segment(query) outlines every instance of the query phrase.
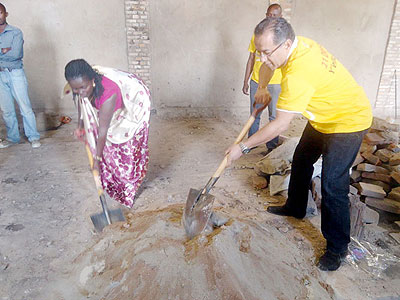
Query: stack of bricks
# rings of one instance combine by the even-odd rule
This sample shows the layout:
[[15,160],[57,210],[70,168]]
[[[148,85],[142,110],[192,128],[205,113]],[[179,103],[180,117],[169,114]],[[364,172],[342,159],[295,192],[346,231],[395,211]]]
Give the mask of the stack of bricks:
[[140,77],[149,88],[151,84],[150,79],[150,49],[149,26],[149,2],[146,0],[125,0],[126,31],[127,35],[128,59],[129,71]]
[[366,135],[360,148],[360,151],[354,163],[351,174],[352,186],[349,188],[351,193],[360,195],[362,200],[369,206],[400,215],[400,166],[399,125],[389,123],[375,117],[373,124],[370,130]]

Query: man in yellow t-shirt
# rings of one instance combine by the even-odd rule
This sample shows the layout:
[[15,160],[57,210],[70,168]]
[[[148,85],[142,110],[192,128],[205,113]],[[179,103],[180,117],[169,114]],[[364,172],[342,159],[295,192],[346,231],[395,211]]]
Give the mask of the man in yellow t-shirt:
[[[272,70],[280,68],[282,72],[281,92],[277,105],[277,115],[275,120],[269,123],[245,142],[230,147],[227,151],[229,164],[251,148],[269,140],[286,130],[295,114],[302,114],[308,121],[293,157],[288,196],[285,205],[268,207],[268,212],[279,215],[305,218],[309,188],[313,172],[313,165],[322,154],[322,177],[321,230],[327,242],[326,252],[319,258],[318,267],[322,270],[333,271],[340,267],[341,260],[347,253],[347,248],[350,240],[349,184],[349,171],[359,150],[363,137],[372,123],[372,111],[370,103],[363,90],[340,62],[324,48],[314,41],[303,37],[296,37],[290,24],[283,18],[267,18],[255,27],[255,45],[261,56],[262,65]],[[268,93],[259,89],[255,97],[256,103],[267,103]],[[266,74],[262,68],[259,73]],[[265,82],[264,77],[259,80]]]
[[[259,78],[259,70],[262,64],[259,57],[256,52],[254,41],[255,36],[253,34],[248,48],[249,56],[246,67],[244,82],[242,90],[244,94],[249,95],[249,80],[251,74],[250,87],[250,112],[253,112],[254,97],[258,88]],[[277,69],[268,85],[268,90],[272,99],[268,106],[269,120],[270,121],[274,120],[276,116],[276,105],[281,89],[280,82],[281,84],[281,71]],[[267,8],[266,16],[273,17],[282,17],[282,7],[278,4],[272,4]],[[249,137],[258,131],[260,122],[261,112],[257,117],[249,131],[248,135]],[[277,137],[267,142],[267,148],[271,150],[277,147],[279,138]]]

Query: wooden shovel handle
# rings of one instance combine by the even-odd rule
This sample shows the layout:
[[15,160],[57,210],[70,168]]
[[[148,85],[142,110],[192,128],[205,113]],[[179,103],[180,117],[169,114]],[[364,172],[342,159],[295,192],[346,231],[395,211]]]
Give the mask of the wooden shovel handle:
[[86,143],[86,146],[85,146],[89,161],[92,172],[96,186],[98,193],[99,197],[103,195],[103,190],[99,173],[98,171],[93,169],[94,162],[92,154],[90,149],[88,145]]
[[[267,104],[266,104],[261,107],[257,109],[255,109],[249,118],[247,122],[239,134],[234,143],[235,144],[239,144],[243,139],[253,124],[257,115],[266,108]],[[212,177],[214,178],[218,178],[222,173],[226,167],[228,160],[228,158],[229,154],[227,154],[222,161],[216,171],[213,175]]]

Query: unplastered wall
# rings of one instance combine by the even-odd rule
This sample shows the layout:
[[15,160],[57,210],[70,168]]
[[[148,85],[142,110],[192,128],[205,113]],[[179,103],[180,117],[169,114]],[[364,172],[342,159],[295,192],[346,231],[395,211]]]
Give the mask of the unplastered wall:
[[70,100],[60,101],[60,93],[65,82],[64,75],[64,68],[67,62],[76,58],[86,58],[89,63],[115,67],[127,70],[128,66],[125,26],[124,0],[42,0],[38,1],[28,0],[9,0],[0,2],[4,4],[9,12],[8,23],[18,27],[23,31],[25,40],[24,49],[24,65],[28,80],[32,105],[36,112],[45,111],[60,113],[68,113],[75,110]]
[[[161,111],[190,113],[195,111],[207,114],[214,114],[219,112],[240,113],[248,111],[248,96],[244,96],[241,91],[246,63],[248,55],[247,49],[252,32],[256,24],[263,18],[268,1],[231,1],[227,0],[215,1],[159,0],[150,2],[151,75],[154,104]],[[291,22],[297,34],[303,35],[314,39],[322,44],[344,64],[354,76],[358,83],[363,86],[372,104],[375,100],[393,11],[394,0],[381,1],[375,0],[283,0],[270,3],[279,2],[290,12]]]
[[167,110],[172,113],[201,111],[206,114],[216,114],[222,111],[230,113],[236,110],[248,111],[248,97],[241,92],[248,53],[247,50],[255,25],[265,17],[266,1],[262,0],[253,1],[209,0],[198,1],[182,0],[159,0],[150,2],[151,79],[154,104],[160,111]]

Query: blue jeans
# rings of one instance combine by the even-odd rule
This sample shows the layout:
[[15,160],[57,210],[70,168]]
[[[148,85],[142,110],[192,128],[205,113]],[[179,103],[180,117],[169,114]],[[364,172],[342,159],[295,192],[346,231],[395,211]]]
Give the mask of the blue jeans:
[[358,132],[348,133],[324,134],[317,131],[308,123],[296,148],[293,158],[289,188],[287,201],[285,205],[288,209],[295,217],[302,218],[306,215],[306,211],[308,199],[308,193],[314,168],[313,165],[319,158],[322,154],[322,173],[321,184],[322,190],[321,213],[321,230],[327,242],[327,249],[335,253],[341,253],[345,252],[350,241],[350,219],[349,200],[348,196],[350,180],[349,171],[359,150],[364,135],[366,134],[367,130]]
[[24,131],[26,136],[30,142],[40,139],[40,135],[37,130],[35,116],[33,112],[28,94],[28,85],[24,70],[22,69],[5,70],[0,72],[0,106],[7,131],[7,140],[17,144],[20,140],[20,136],[18,127],[18,123],[15,111],[14,98],[18,104],[23,119]]
[[[270,84],[267,88],[270,94],[272,99],[268,106],[269,117],[269,121],[273,121],[276,117],[276,106],[281,90],[280,84]],[[253,106],[255,99],[255,95],[258,88],[258,84],[252,80],[250,82],[250,112],[252,113],[254,109]],[[255,133],[259,130],[260,123],[261,112],[256,118],[254,122],[249,131],[248,136],[249,137]],[[277,147],[279,139],[278,136],[271,140],[266,143],[268,149],[273,149]],[[259,104],[256,108],[260,107]]]

